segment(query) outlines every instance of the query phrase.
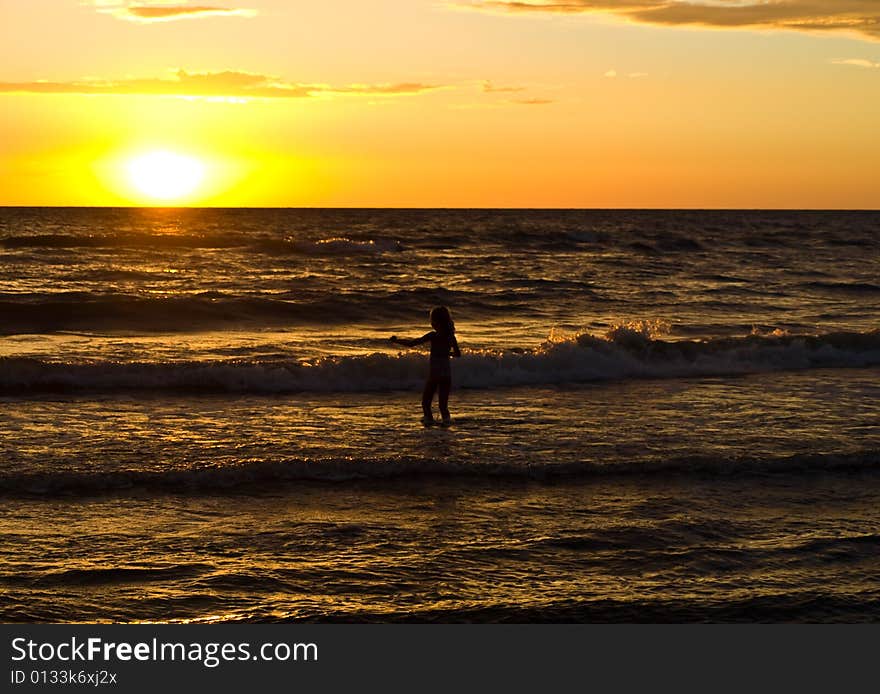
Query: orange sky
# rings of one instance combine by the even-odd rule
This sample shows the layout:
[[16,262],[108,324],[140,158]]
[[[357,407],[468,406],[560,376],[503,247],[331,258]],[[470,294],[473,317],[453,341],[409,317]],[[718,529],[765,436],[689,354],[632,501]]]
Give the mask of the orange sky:
[[[0,94],[3,135],[0,145],[0,205],[164,204],[257,206],[692,207],[880,208],[880,30],[880,5],[864,0],[794,0],[757,3],[661,0],[594,0],[466,2],[423,0],[294,2],[287,0],[224,1],[0,0]],[[158,201],[132,173],[132,163],[156,151],[199,164],[200,177],[190,190]]]

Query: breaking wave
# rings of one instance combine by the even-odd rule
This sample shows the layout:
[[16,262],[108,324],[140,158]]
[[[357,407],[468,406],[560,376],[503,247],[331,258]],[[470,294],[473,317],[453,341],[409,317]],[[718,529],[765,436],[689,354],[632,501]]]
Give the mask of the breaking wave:
[[[862,368],[880,366],[880,331],[831,333],[818,335],[755,334],[741,337],[672,341],[657,338],[646,325],[618,327],[601,337],[591,335],[555,336],[536,349],[468,350],[453,366],[456,387],[486,389],[514,386],[546,385],[621,380],[728,376],[777,371],[828,368]],[[364,392],[419,388],[426,371],[426,356],[415,352],[397,354],[377,353],[353,356],[331,356],[306,362],[233,360],[162,362],[108,361],[71,362],[9,357],[0,359],[0,393],[41,391],[163,391],[193,393],[233,393],[278,394],[304,392]]]

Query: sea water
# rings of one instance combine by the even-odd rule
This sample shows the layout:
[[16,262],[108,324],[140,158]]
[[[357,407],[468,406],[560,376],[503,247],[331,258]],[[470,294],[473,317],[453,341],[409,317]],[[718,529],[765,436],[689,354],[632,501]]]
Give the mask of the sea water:
[[[0,618],[4,621],[877,621],[880,617],[880,213],[711,211],[331,210],[0,208]],[[391,344],[389,335],[417,337],[429,330],[428,311],[437,304],[450,306],[464,355],[453,363],[452,428],[423,428],[419,403],[428,355]]]

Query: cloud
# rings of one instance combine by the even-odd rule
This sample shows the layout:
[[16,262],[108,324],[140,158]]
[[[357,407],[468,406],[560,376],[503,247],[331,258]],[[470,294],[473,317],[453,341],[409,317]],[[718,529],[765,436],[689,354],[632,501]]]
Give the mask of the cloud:
[[[634,72],[624,75],[631,79],[639,79],[644,78],[649,76],[649,74],[644,72]],[[612,69],[604,73],[604,78],[614,79],[620,76],[616,70]]]
[[525,87],[504,86],[504,87],[495,86],[489,81],[487,80],[482,83],[482,89],[484,93],[502,93],[521,92],[525,90]]
[[846,65],[872,69],[880,69],[880,62],[875,62],[865,59],[836,59],[831,61],[833,64],[840,65]]
[[554,103],[554,101],[549,99],[535,98],[527,98],[529,99],[511,100],[510,103],[524,105],[544,105]]
[[147,7],[141,6],[131,6],[133,7],[120,8],[112,12],[117,17],[139,22],[148,23],[214,16],[230,16],[251,17],[257,14],[256,10],[200,6]]
[[628,21],[665,26],[698,26],[702,27],[791,30],[810,32],[849,32],[874,40],[880,40],[880,2],[876,0],[474,0],[464,5],[474,9],[497,10],[516,13],[601,13],[613,15]]
[[48,81],[26,82],[0,82],[0,92],[16,93],[111,95],[154,95],[200,97],[215,97],[304,98],[325,95],[341,94],[356,95],[403,95],[420,93],[440,88],[440,86],[413,82],[386,84],[356,84],[339,86],[293,83],[288,83],[266,75],[239,71],[191,73],[179,69],[173,78],[132,78],[115,81],[52,82]]
[[314,91],[314,93],[357,94],[377,95],[402,94],[413,94],[438,89],[440,85],[431,85],[420,83],[406,82],[408,83],[378,84],[374,85],[366,84],[356,84],[340,87],[335,87],[324,85],[305,87]]
[[208,17],[252,17],[257,15],[257,10],[203,5],[193,5],[185,4],[187,0],[145,0],[135,3],[122,2],[118,0],[94,0],[94,5],[98,7],[99,12],[111,15],[120,19],[142,23],[164,22],[185,19],[192,19]]

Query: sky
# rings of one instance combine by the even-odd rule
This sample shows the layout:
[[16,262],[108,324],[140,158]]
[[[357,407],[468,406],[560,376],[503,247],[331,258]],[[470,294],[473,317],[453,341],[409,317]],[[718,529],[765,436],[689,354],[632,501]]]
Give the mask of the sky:
[[745,208],[880,208],[880,0],[320,0],[0,0],[0,205],[146,205],[384,207]]

